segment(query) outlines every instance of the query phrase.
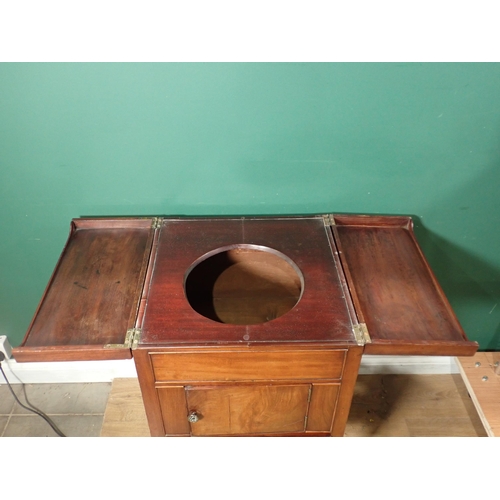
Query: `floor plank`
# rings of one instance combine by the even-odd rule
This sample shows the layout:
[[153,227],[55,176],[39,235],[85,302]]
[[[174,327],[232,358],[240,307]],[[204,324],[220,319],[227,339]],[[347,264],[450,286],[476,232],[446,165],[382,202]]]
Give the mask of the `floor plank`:
[[484,426],[489,436],[500,436],[500,352],[478,352],[474,357],[459,357],[458,360],[462,376]]
[[351,410],[346,429],[346,436],[430,436],[487,436],[459,374],[447,375],[359,375],[356,385]]
[[[472,401],[459,373],[448,375],[359,375],[357,382],[345,435],[349,437],[390,436],[465,436],[478,437],[487,435]],[[149,436],[149,432],[139,387],[137,379],[115,379],[105,413],[101,436]]]
[[115,436],[130,437],[150,437],[150,435],[138,380],[131,378],[125,379],[114,379],[104,416],[101,432],[101,437],[111,437]]

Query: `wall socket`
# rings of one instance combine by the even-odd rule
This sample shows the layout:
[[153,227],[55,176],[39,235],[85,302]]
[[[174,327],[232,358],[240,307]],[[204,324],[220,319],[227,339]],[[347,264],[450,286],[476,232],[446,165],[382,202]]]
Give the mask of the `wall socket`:
[[10,359],[12,355],[12,349],[10,344],[8,341],[7,336],[3,335],[0,335],[0,351],[4,353],[4,354],[7,359]]

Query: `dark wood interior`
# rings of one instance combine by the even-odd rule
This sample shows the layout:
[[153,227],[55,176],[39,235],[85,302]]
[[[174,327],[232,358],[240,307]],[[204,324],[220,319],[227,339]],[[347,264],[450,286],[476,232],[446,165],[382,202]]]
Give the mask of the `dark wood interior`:
[[291,264],[284,258],[271,251],[240,246],[235,248],[219,252],[196,264],[186,277],[185,290],[187,299],[195,311],[208,318],[222,323],[247,325],[263,323],[278,318],[292,309],[299,300],[302,288],[301,277]]

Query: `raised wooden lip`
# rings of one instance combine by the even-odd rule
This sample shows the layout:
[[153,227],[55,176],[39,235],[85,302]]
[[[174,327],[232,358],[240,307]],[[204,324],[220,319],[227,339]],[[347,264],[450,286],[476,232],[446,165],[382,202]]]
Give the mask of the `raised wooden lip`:
[[401,340],[395,341],[383,339],[376,339],[365,345],[365,354],[380,355],[419,355],[428,356],[432,355],[441,356],[473,356],[477,351],[479,346],[477,342],[465,340],[461,341],[414,341],[408,342]]
[[356,214],[344,214],[338,215],[334,214],[332,215],[335,225],[348,226],[388,227],[402,227],[411,230],[413,229],[413,221],[410,216],[396,215],[378,215]]
[[129,347],[118,348],[105,348],[101,345],[62,346],[37,346],[31,347],[21,346],[12,349],[14,354],[14,359],[18,362],[43,362],[66,361],[84,361],[111,360],[132,359],[132,353]]

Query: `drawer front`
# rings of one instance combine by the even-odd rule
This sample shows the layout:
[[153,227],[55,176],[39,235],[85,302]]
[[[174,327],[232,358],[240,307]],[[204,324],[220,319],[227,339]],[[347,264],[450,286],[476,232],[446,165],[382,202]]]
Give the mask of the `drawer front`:
[[338,350],[268,351],[249,351],[154,353],[150,354],[156,382],[234,381],[283,380],[329,380],[341,378],[347,350],[339,349]]

